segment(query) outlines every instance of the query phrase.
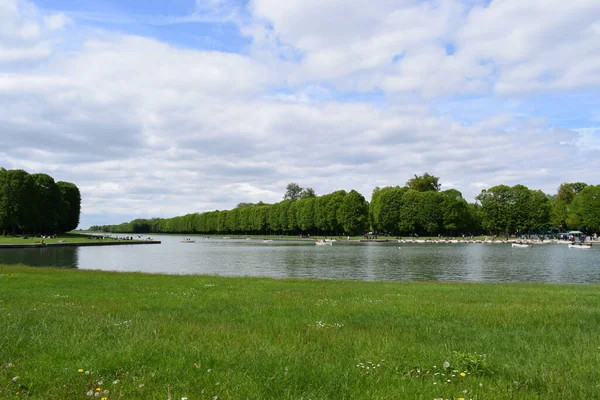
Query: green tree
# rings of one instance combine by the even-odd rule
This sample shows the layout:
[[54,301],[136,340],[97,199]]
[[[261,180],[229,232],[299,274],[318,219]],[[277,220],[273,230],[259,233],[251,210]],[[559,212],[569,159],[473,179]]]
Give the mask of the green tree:
[[300,199],[314,198],[318,196],[316,194],[313,188],[307,188],[303,190],[302,190],[299,197],[300,197]]
[[485,189],[475,198],[481,203],[481,211],[482,225],[484,229],[490,232],[502,232],[507,233],[511,227],[510,224],[510,206],[509,202],[512,195],[510,187],[503,185],[498,185],[489,189]]
[[314,206],[316,201],[313,197],[308,199],[304,199],[297,202],[297,221],[298,225],[303,232],[314,233],[315,224],[314,221]]
[[288,184],[286,188],[286,192],[283,199],[286,200],[299,200],[302,192],[304,188],[301,187],[296,183],[293,182]]
[[43,233],[54,233],[58,231],[58,224],[61,214],[62,202],[61,193],[53,178],[47,174],[39,173],[30,175],[34,181],[34,186],[36,190],[35,202],[39,206],[36,217],[36,231]]
[[5,235],[8,232],[15,234],[17,230],[22,231],[29,231],[31,225],[34,221],[36,210],[34,181],[31,175],[23,170],[3,170],[0,173],[0,228]]
[[377,202],[373,208],[374,221],[376,221],[377,231],[382,231],[390,233],[396,233],[403,230],[402,220],[403,198],[408,189],[397,186],[395,187],[386,187],[379,190]]
[[573,203],[574,214],[573,219],[575,220],[578,218],[582,228],[583,228],[589,233],[598,232],[600,229],[600,185],[595,186],[591,185],[584,188],[577,196]]
[[[76,229],[79,224],[81,208],[81,197],[79,189],[74,183],[59,181],[56,184],[61,194],[61,198],[62,202],[61,207],[61,211],[58,226],[58,232],[63,233]],[[148,232],[150,232],[150,225],[148,225],[149,229]]]
[[451,189],[440,192],[442,200],[440,207],[441,207],[442,214],[443,228],[453,236],[456,233],[463,231],[467,228],[468,222],[470,217],[467,203],[462,196],[461,192],[455,189]]
[[412,178],[405,184],[408,188],[419,192],[434,191],[440,191],[441,185],[439,182],[439,178],[429,174],[426,172],[420,176],[414,175],[414,178]]
[[339,214],[340,216],[340,221],[346,234],[351,235],[359,234],[364,232],[368,225],[368,203],[361,194],[354,190],[351,190],[345,197],[342,203]]

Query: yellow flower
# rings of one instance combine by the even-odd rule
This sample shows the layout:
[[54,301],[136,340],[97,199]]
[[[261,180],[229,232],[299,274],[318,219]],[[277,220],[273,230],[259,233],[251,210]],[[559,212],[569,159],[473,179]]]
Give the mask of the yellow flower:
[[464,398],[460,397],[462,398],[458,398],[457,400],[464,400]]
[[466,376],[465,372],[461,372],[460,375],[461,377],[465,377]]
[[106,397],[102,397],[101,400],[108,400],[108,398]]
[[80,373],[83,373],[84,371],[84,370],[80,368],[79,370],[78,368],[78,372]]
[[101,388],[96,388],[96,391],[99,391],[97,392],[101,391]]

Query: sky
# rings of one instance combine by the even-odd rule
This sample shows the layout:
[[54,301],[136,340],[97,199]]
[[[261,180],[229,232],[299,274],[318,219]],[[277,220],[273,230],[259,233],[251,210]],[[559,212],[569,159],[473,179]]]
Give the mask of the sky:
[[125,222],[137,218],[168,217],[234,207],[241,202],[280,202],[290,181],[314,189],[319,196],[338,190],[358,190],[369,201],[374,187],[404,185],[409,178],[426,172],[439,177],[443,189],[456,188],[470,202],[484,189],[500,184],[521,184],[553,194],[562,182],[600,183],[600,0],[587,0],[195,0],[0,0],[0,167],[48,174],[58,180],[76,183],[83,195],[80,228]]

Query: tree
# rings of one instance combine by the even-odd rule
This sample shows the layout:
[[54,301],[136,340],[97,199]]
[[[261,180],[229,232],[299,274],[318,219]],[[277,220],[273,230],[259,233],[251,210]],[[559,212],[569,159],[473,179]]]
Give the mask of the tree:
[[14,234],[18,230],[22,231],[29,230],[30,224],[34,222],[33,217],[36,209],[34,182],[32,176],[23,170],[3,170],[0,173],[0,229],[5,233],[8,231]]
[[300,194],[300,199],[315,198],[317,197],[315,191],[311,188],[307,188],[303,190],[302,190]]
[[36,204],[40,207],[37,211],[35,227],[37,231],[44,233],[56,233],[58,230],[58,224],[61,214],[62,202],[61,193],[53,178],[46,174],[39,173],[30,175],[34,181],[34,186],[36,189]]
[[467,227],[469,219],[469,214],[468,205],[462,196],[461,192],[455,189],[450,189],[439,193],[442,197],[441,207],[443,216],[442,219],[444,229],[450,232],[451,236],[455,232],[462,231]]
[[[67,182],[59,181],[56,184],[61,194],[61,199],[62,201],[58,226],[58,232],[63,233],[76,229],[79,224],[81,207],[81,197],[79,189],[75,184]],[[148,224],[148,232],[151,230]]]
[[340,221],[346,234],[353,235],[363,233],[368,225],[368,204],[362,195],[353,189],[345,196],[340,209]]
[[286,192],[283,199],[286,200],[299,200],[303,189],[296,183],[293,182],[288,184],[286,188]]
[[577,196],[587,185],[587,183],[577,182],[575,183],[562,183],[558,188],[556,196],[553,196],[551,208],[551,221],[553,226],[564,228],[577,229],[580,222],[579,219],[571,209],[573,203]]
[[439,182],[439,178],[428,174],[426,171],[422,176],[413,175],[415,176],[406,183],[407,188],[420,192],[431,191],[440,191],[441,185]]
[[483,228],[492,232],[508,232],[510,228],[509,214],[509,200],[511,196],[510,186],[502,185],[498,185],[489,189],[485,189],[475,198],[481,203],[481,215]]
[[572,217],[574,221],[578,218],[581,225],[583,227],[590,233],[600,231],[600,185],[595,186],[588,186],[581,190],[581,191],[573,202],[573,208],[576,214]]
[[402,199],[403,195],[408,189],[397,186],[393,187],[376,188],[373,192],[371,202],[369,206],[369,216],[371,228],[376,231],[393,233],[398,231],[398,224],[400,220],[400,215],[402,204]]

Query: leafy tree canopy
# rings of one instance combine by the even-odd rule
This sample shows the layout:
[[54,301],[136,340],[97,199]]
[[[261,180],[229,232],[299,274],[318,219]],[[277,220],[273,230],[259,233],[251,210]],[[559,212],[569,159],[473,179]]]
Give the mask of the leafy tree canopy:
[[414,175],[414,178],[412,178],[405,184],[408,188],[419,192],[434,191],[440,191],[441,185],[439,182],[439,178],[429,174],[426,172],[420,176]]
[[288,184],[286,188],[286,192],[283,198],[285,200],[299,200],[302,192],[303,190],[304,189],[297,184],[298,183],[292,182]]

